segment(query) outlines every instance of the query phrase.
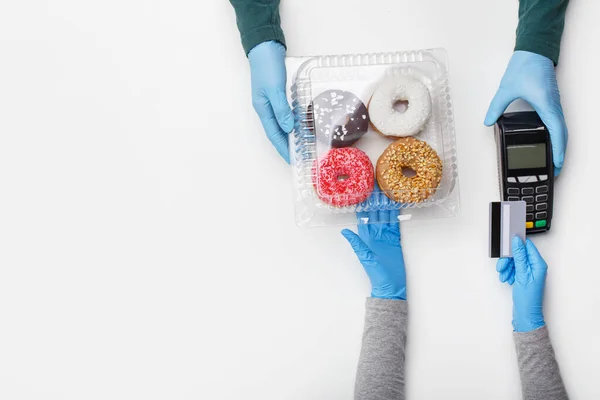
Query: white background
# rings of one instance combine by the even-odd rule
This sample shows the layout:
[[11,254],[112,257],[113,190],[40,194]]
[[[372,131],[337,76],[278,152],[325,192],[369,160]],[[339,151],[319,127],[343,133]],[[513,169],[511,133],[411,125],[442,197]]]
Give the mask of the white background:
[[[226,0],[7,0],[0,3],[0,399],[351,399],[364,318],[364,300],[371,289],[363,270],[337,228],[302,230],[294,225],[290,171],[266,139],[251,106],[248,64],[240,45],[233,10]],[[410,316],[407,379],[407,399],[519,399],[520,391],[512,336],[510,287],[498,283],[494,262],[487,258],[488,202],[498,198],[494,144],[491,132],[481,122],[512,52],[518,1],[440,0],[284,0],[282,17],[291,55],[354,53],[444,47],[449,53],[458,142],[462,214],[456,219],[407,223],[402,228],[407,269]],[[534,240],[550,264],[545,312],[564,378],[573,399],[599,399],[600,346],[598,232],[598,116],[600,3],[580,0],[570,4],[558,74],[570,136],[566,165],[557,184],[553,230]]]

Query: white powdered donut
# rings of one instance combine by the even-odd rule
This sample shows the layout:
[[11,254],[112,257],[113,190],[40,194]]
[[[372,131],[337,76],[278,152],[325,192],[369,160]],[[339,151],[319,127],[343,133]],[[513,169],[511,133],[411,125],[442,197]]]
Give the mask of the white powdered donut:
[[[403,137],[416,135],[423,129],[431,115],[431,98],[428,88],[421,82],[411,77],[398,75],[387,77],[375,91],[371,98],[368,108],[372,127],[384,136]],[[399,101],[406,101],[409,105],[404,113],[397,111],[393,106]]]

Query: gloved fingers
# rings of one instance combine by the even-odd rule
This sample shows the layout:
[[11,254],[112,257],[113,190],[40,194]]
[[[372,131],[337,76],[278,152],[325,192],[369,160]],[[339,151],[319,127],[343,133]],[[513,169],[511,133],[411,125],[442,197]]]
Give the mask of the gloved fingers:
[[514,275],[514,262],[512,258],[500,258],[497,263],[496,269],[499,274],[499,280],[503,283],[508,281],[510,277]]
[[281,88],[276,89],[268,91],[268,97],[273,109],[274,113],[279,125],[283,131],[287,133],[291,133],[294,127],[294,118],[285,93],[285,89]]
[[368,213],[363,211],[361,212],[357,212],[356,215],[357,217],[357,221],[359,225],[364,223],[364,222],[368,221]]
[[367,209],[371,209],[378,204],[378,195],[376,191],[374,191],[368,196],[369,197],[360,204]]
[[380,190],[378,196],[379,194],[379,202],[383,209],[388,210],[390,209],[390,207],[394,206],[394,202],[388,198],[384,191]]
[[399,212],[400,207],[401,209],[401,204],[392,200],[387,197],[383,191],[379,191],[378,195],[379,197],[379,205],[380,209],[386,212],[385,216],[385,220],[389,222],[397,223],[399,222],[398,218]]
[[400,224],[399,218],[398,220],[399,214],[399,210],[390,210],[388,213],[388,219],[389,223],[388,226],[388,230],[396,236],[398,241],[402,240],[401,239]]
[[562,168],[559,168],[555,166],[554,169],[554,176],[557,177],[559,176],[561,171],[562,171]]
[[512,268],[511,271],[511,273],[507,281],[508,284],[512,286],[514,284],[515,280],[515,273],[516,273],[514,268]]
[[388,221],[390,221],[390,227],[393,229],[398,231],[398,236],[400,236],[400,218],[399,220],[400,214],[400,210],[391,210],[389,211],[388,212],[389,216],[388,217]]
[[348,229],[341,230],[341,232],[353,249],[356,255],[362,264],[376,260],[376,256],[357,234],[352,231]]
[[280,130],[275,133],[269,136],[269,139],[276,149],[280,155],[285,161],[286,163],[290,164],[290,160],[288,142],[288,135]]
[[495,124],[498,119],[504,112],[507,108],[517,97],[513,95],[508,90],[504,89],[501,85],[493,99],[489,107],[484,123],[487,126],[491,126]]
[[379,219],[377,211],[362,211],[356,213],[357,217],[357,221],[359,225],[363,225],[370,224],[374,222],[378,222]]
[[520,283],[525,284],[529,283],[530,275],[530,267],[527,252],[525,245],[521,239],[516,235],[512,240],[512,247],[513,257],[515,268],[515,277],[516,281]]
[[379,210],[378,213],[378,219],[381,223],[389,226],[390,222],[393,222],[390,220],[390,216],[389,211],[385,210]]
[[550,99],[552,100],[545,100],[543,104],[536,104],[533,106],[548,129],[551,140],[553,157],[553,161],[555,168],[555,175],[557,176],[564,164],[566,150],[568,139],[568,131],[561,106],[559,100]]
[[381,222],[379,218],[379,212],[377,211],[369,211],[368,213],[369,221],[370,223],[374,223],[378,224]]
[[369,223],[366,228],[367,230],[367,234],[371,237],[378,239],[381,237],[382,224],[379,218],[379,211],[369,211],[367,212]]
[[282,156],[287,163],[289,163],[288,134],[281,130],[270,104],[266,98],[259,103],[254,102],[254,107],[260,119],[266,134],[268,138],[281,156]]
[[365,237],[369,235],[369,228],[370,224],[368,224],[369,219],[368,214],[367,212],[358,212],[356,213],[357,217],[358,230],[359,236]]
[[500,258],[499,260],[498,258],[496,269],[498,273],[501,273],[506,270],[514,267],[514,263],[512,259],[510,258]]
[[390,205],[390,201],[388,197],[379,189],[377,189],[377,200],[379,205],[381,209],[386,210],[388,210]]
[[527,239],[525,245],[527,252],[529,262],[533,271],[540,270],[547,270],[547,264],[532,241],[529,239]]
[[500,271],[499,278],[502,283],[503,283],[507,282],[509,278],[513,273],[513,269],[511,268],[506,268],[506,269],[501,272]]
[[395,208],[399,208],[400,204],[390,199],[385,193],[385,192],[380,189],[376,181],[375,184],[375,189],[378,193],[379,198],[378,196],[379,204],[383,210],[389,210]]

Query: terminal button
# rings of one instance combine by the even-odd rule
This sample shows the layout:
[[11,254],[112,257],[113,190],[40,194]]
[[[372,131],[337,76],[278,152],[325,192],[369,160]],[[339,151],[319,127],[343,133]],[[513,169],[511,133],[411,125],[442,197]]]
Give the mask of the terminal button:
[[522,189],[522,194],[525,195],[530,195],[534,194],[534,188],[530,187],[527,187]]
[[517,178],[520,183],[528,183],[537,182],[538,180],[536,176],[521,176]]
[[508,188],[507,191],[508,194],[511,195],[519,195],[519,189],[517,188]]
[[535,216],[531,213],[527,213],[526,216],[526,220],[529,221],[533,221],[534,217]]
[[546,227],[547,223],[547,221],[545,220],[540,220],[535,222],[535,227],[538,228],[542,228]]

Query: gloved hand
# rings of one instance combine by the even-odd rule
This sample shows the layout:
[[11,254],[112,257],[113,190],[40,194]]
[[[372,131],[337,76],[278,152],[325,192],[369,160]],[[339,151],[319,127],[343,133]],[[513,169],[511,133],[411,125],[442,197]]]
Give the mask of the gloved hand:
[[515,51],[509,63],[499,88],[490,106],[484,123],[488,126],[494,125],[498,119],[515,99],[524,99],[533,107],[549,130],[552,145],[553,159],[556,177],[563,167],[568,138],[568,133],[561,105],[559,91],[556,79],[554,63],[546,57],[526,51]]
[[528,332],[539,328],[545,325],[543,313],[543,301],[547,270],[546,263],[531,240],[527,239],[525,244],[520,238],[516,237],[512,240],[513,258],[503,258],[498,260],[497,267],[502,282],[507,282],[513,286],[513,327],[515,332]]
[[[371,297],[376,298],[387,299],[406,300],[406,276],[403,255],[400,240],[399,222],[387,222],[391,221],[398,221],[399,210],[392,211],[378,211],[357,213],[358,219],[369,218],[370,224],[358,224],[358,235],[347,229],[342,230],[342,235],[348,240],[369,278],[372,286]],[[386,221],[381,223],[378,221]]]
[[252,93],[252,104],[261,121],[268,138],[285,161],[289,163],[288,134],[293,130],[294,122],[292,113],[286,97],[286,85],[285,48],[281,43],[274,41],[268,41],[255,46],[248,54],[251,71]]

